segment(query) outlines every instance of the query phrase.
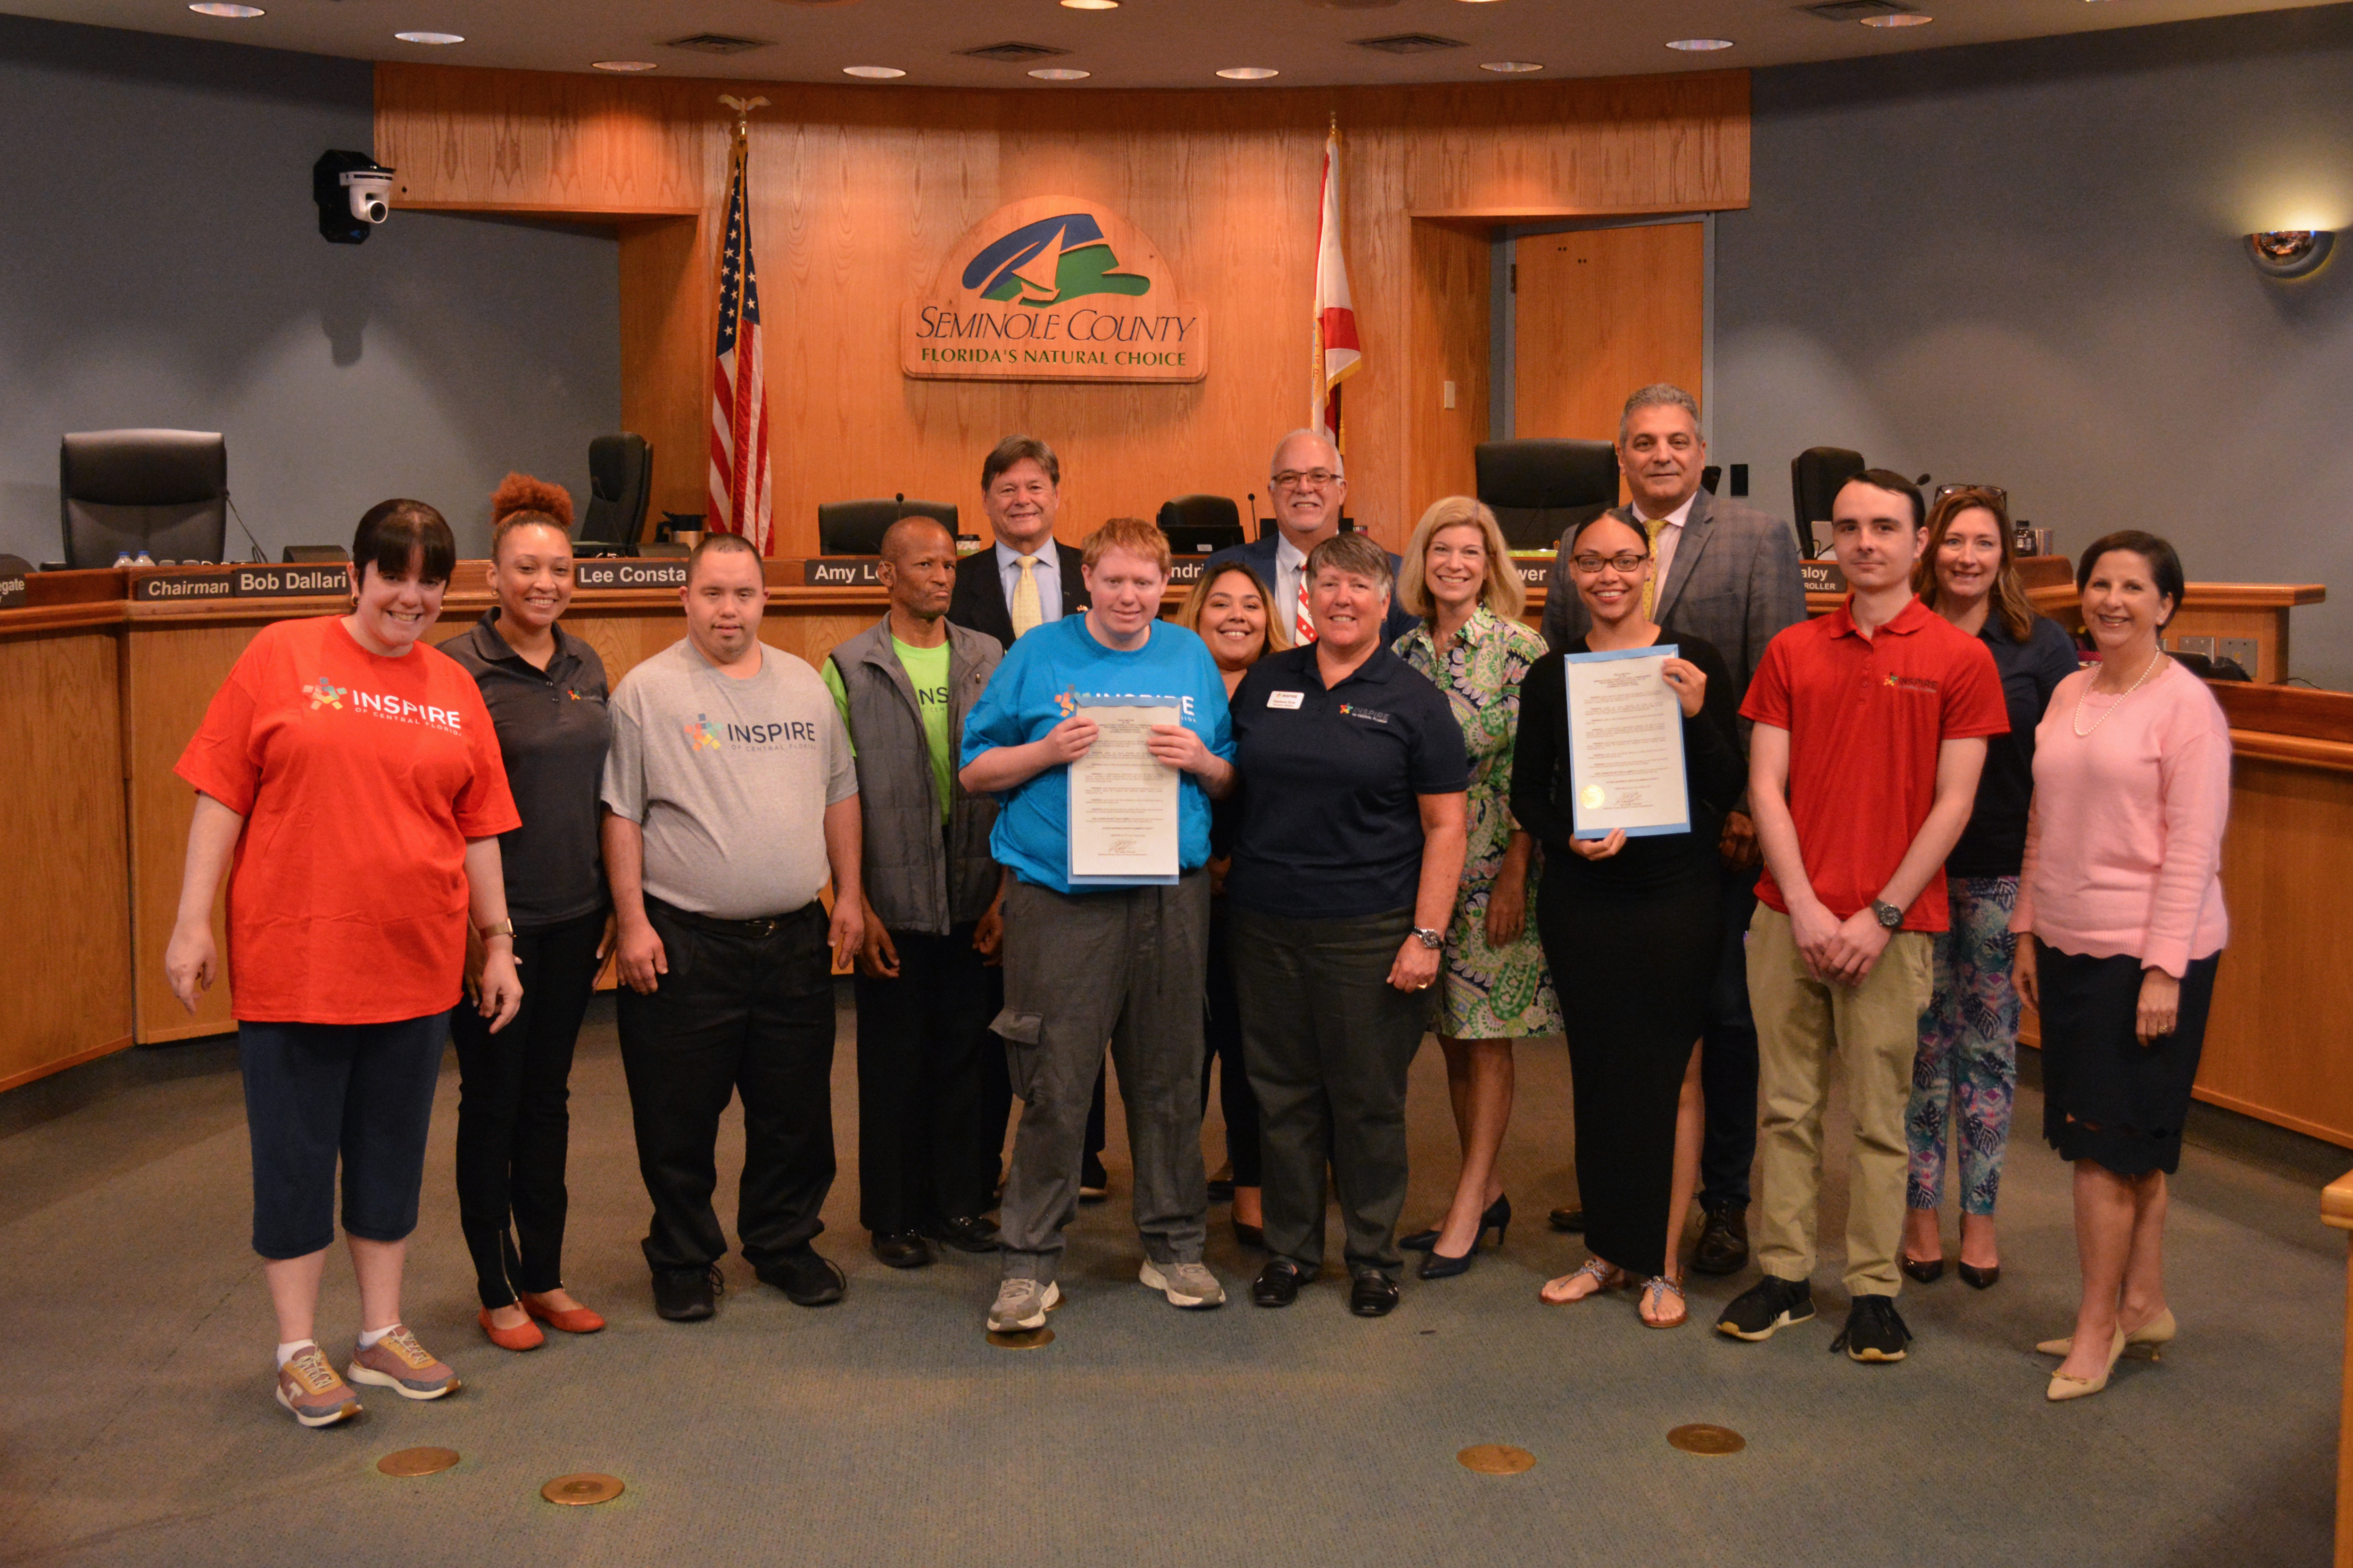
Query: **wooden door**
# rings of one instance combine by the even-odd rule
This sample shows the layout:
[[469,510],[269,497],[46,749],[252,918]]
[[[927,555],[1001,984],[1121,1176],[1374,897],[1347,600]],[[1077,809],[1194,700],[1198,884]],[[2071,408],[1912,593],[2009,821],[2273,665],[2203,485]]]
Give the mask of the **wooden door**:
[[1623,402],[1636,388],[1664,380],[1701,396],[1704,344],[1704,254],[1703,224],[1693,221],[1522,237],[1515,244],[1514,434],[1517,437],[1614,439]]

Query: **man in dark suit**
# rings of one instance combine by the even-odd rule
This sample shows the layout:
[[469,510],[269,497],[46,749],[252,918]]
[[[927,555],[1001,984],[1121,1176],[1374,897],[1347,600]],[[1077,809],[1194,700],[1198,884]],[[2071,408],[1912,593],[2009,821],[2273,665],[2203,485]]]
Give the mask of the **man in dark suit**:
[[[1315,432],[1303,428],[1290,433],[1279,443],[1271,461],[1270,499],[1278,530],[1273,537],[1222,550],[1209,557],[1204,570],[1213,574],[1223,562],[1237,560],[1253,569],[1272,595],[1271,612],[1281,619],[1293,646],[1314,639],[1304,612],[1304,591],[1301,579],[1307,553],[1324,540],[1337,534],[1347,490],[1343,461],[1337,449]],[[1418,624],[1415,617],[1394,600],[1381,633],[1385,647]],[[1399,567],[1399,557],[1389,554],[1393,573]]]
[[[1656,562],[1651,617],[1662,626],[1707,640],[1721,653],[1736,682],[1731,700],[1737,705],[1771,637],[1807,615],[1795,536],[1788,523],[1737,501],[1718,501],[1700,486],[1706,456],[1695,400],[1678,387],[1660,383],[1634,393],[1624,407],[1616,450],[1632,500],[1611,513],[1649,535]],[[1703,1038],[1702,1068],[1705,1114],[1700,1199],[1707,1218],[1691,1266],[1699,1272],[1727,1275],[1745,1266],[1748,1253],[1746,1216],[1757,1131],[1757,1041],[1747,995],[1744,937],[1756,903],[1755,886],[1761,859],[1752,819],[1744,808],[1727,815],[1721,842],[1724,941],[1712,1020]],[[1556,649],[1584,635],[1589,622],[1582,602],[1568,586],[1568,540],[1564,536],[1554,567],[1541,628],[1548,645]],[[1576,1211],[1555,1210],[1553,1222],[1562,1229],[1578,1226]],[[1750,726],[1740,724],[1744,752]]]
[[1060,461],[1045,442],[1018,435],[1002,440],[987,457],[982,472],[983,505],[994,531],[993,544],[958,561],[948,621],[991,636],[1008,647],[1019,633],[1089,607],[1081,569],[1081,551],[1055,541],[1052,526],[1059,502]]

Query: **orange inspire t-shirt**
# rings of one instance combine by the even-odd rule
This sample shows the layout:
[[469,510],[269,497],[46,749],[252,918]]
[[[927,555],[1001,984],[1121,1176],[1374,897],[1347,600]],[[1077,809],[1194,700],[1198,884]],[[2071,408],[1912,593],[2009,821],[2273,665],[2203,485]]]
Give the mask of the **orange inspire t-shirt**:
[[453,659],[421,642],[397,659],[364,650],[335,616],[269,625],[239,658],[174,769],[182,778],[246,817],[229,875],[228,965],[235,1016],[243,1021],[366,1024],[417,1018],[454,1007],[460,996],[469,891],[462,864],[467,839],[493,837],[520,826],[493,730],[475,681]]

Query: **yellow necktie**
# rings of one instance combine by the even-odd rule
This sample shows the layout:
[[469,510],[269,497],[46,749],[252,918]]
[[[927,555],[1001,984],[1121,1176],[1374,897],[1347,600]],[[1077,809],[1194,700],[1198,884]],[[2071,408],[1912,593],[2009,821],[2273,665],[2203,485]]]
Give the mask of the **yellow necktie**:
[[1661,584],[1655,563],[1657,542],[1667,522],[1665,519],[1640,520],[1648,538],[1653,557],[1654,568],[1651,577],[1644,586],[1641,608],[1646,618],[1651,618],[1656,596]]
[[1034,570],[1038,557],[1032,553],[1018,556],[1019,574],[1010,608],[1012,624],[1017,639],[1041,624],[1043,617],[1039,594]]

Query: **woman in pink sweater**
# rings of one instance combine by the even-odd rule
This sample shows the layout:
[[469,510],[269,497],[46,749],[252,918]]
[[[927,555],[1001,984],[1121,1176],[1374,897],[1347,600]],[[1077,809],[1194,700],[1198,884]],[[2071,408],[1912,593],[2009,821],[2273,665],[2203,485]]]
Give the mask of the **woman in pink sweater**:
[[2064,1358],[2046,1392],[2052,1401],[2098,1393],[2127,1344],[2155,1350],[2176,1332],[2162,1290],[2161,1243],[2168,1173],[2176,1170],[2226,921],[2218,872],[2230,794],[2231,750],[2226,720],[2203,683],[2164,656],[2158,639],[2183,595],[2182,569],[2171,545],[2148,533],[2127,530],[2099,539],[2083,553],[2077,577],[2084,620],[2103,662],[2060,683],[2037,732],[2029,842],[2011,931],[2035,937],[2018,945],[2015,979],[2020,994],[2042,1014],[2046,1140],[2074,1166],[2073,1196],[2083,1289],[2073,1335],[2037,1347]]

